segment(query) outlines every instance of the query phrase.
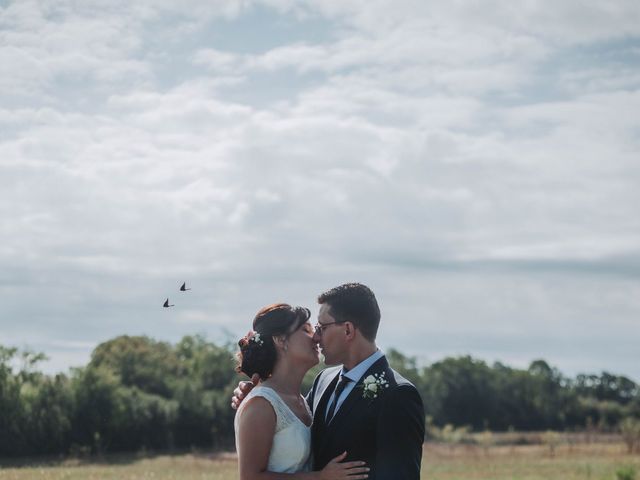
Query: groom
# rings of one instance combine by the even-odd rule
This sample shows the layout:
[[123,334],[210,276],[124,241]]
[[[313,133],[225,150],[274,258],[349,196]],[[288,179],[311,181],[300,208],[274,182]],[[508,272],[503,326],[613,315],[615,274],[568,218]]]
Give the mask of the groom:
[[[376,348],[375,340],[380,320],[380,311],[374,294],[367,286],[357,283],[349,283],[334,288],[320,295],[318,299],[320,307],[314,340],[320,345],[326,364],[336,366],[325,369],[316,378],[306,400],[313,413],[312,441],[313,457],[313,470],[320,470],[333,458],[346,451],[348,455],[345,461],[362,460],[370,467],[369,479],[386,480],[419,480],[424,434],[424,410],[420,395],[412,384],[390,368],[384,354]],[[236,390],[232,404],[236,407],[253,386],[244,381]]]

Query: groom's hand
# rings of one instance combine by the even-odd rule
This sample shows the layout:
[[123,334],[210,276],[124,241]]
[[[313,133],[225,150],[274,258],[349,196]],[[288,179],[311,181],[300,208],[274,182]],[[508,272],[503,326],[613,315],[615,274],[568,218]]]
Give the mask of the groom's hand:
[[260,378],[258,374],[254,374],[251,378],[251,381],[242,381],[238,383],[238,387],[234,390],[234,394],[231,400],[231,407],[236,411],[246,396],[259,382]]

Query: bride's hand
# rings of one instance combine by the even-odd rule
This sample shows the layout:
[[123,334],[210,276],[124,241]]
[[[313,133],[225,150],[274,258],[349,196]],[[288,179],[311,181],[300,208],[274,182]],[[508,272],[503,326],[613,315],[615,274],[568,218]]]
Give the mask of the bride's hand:
[[364,479],[368,478],[368,473],[370,469],[366,467],[366,463],[362,461],[355,461],[339,463],[346,458],[347,452],[346,451],[341,454],[330,461],[319,473],[319,480],[345,480]]
[[238,387],[234,390],[234,394],[231,400],[231,407],[236,410],[240,405],[248,393],[258,384],[260,380],[260,376],[258,374],[254,374],[251,379],[251,381],[242,381],[238,383]]

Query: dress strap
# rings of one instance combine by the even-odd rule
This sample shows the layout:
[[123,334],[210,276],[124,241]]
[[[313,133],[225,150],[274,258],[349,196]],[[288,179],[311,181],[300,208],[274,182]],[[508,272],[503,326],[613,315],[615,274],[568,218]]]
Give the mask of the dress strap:
[[276,415],[276,433],[285,428],[296,419],[292,418],[294,414],[275,391],[269,387],[257,386],[251,391],[247,397],[247,399],[254,397],[260,397],[266,399],[271,405]]

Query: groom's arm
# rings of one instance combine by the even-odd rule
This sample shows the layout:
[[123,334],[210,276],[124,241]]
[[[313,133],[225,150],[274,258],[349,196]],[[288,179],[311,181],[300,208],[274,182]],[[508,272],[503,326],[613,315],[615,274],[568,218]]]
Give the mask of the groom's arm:
[[380,480],[419,480],[425,429],[424,420],[424,409],[421,397],[413,385],[402,385],[391,390],[385,394],[385,400],[378,418],[376,457],[376,472],[375,479]]

